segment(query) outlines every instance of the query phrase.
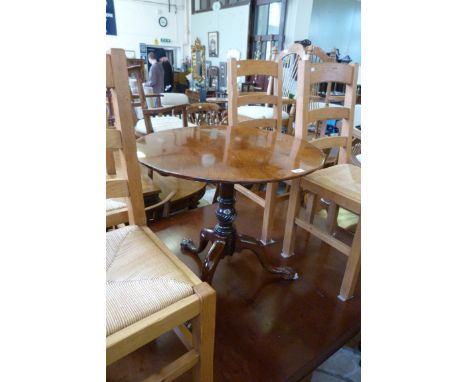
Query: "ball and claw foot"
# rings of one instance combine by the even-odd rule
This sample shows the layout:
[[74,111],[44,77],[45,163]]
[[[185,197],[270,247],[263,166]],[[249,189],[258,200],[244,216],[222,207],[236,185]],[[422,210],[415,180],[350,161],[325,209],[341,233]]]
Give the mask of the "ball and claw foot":
[[182,250],[187,250],[189,250],[188,251],[196,253],[198,248],[192,240],[187,238],[185,238],[181,241],[180,246]]

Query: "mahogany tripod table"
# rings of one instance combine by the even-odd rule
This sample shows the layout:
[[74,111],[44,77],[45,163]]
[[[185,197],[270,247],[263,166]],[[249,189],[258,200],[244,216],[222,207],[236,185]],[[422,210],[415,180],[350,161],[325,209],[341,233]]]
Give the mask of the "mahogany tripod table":
[[200,242],[198,247],[189,239],[184,239],[181,243],[182,249],[198,256],[211,241],[211,246],[203,262],[201,279],[210,283],[220,260],[226,256],[231,256],[235,253],[247,249],[255,254],[263,268],[269,272],[278,274],[285,279],[294,279],[298,277],[297,273],[289,267],[275,267],[267,263],[264,252],[264,244],[255,238],[238,233],[234,224],[236,217],[234,190],[234,184],[270,183],[294,179],[308,174],[321,167],[325,158],[323,153],[306,141],[281,133],[240,126],[214,126],[210,128],[187,128],[168,130],[147,135],[137,140],[138,156],[140,163],[162,174],[193,180],[220,184],[219,208],[215,211],[218,222],[214,228],[203,228],[200,233]]

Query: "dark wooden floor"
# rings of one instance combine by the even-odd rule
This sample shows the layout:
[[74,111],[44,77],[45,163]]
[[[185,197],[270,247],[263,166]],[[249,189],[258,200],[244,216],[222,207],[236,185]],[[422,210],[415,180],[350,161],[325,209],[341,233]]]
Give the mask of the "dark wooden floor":
[[[221,261],[213,280],[213,286],[217,293],[217,314],[214,371],[216,382],[251,382],[300,381],[360,331],[360,284],[355,298],[345,303],[337,299],[347,257],[315,239],[306,240],[305,232],[298,231],[295,256],[287,260],[280,257],[286,203],[281,203],[275,217],[274,237],[278,242],[268,247],[268,258],[275,264],[289,265],[299,272],[299,279],[295,281],[282,280],[264,271],[252,253],[244,252]],[[140,381],[154,372],[164,363],[170,362],[183,353],[185,349],[173,333],[169,333],[107,368],[108,381]],[[211,205],[167,218],[151,226],[161,239],[193,270],[199,275],[199,270],[194,260],[181,253],[179,245],[182,238],[191,236],[198,244],[198,234],[201,227],[214,225],[216,220],[214,213],[216,206]],[[238,213],[237,228],[239,232],[258,237],[260,233],[262,209],[239,194],[236,209]],[[190,372],[183,376],[177,381],[190,381]]]

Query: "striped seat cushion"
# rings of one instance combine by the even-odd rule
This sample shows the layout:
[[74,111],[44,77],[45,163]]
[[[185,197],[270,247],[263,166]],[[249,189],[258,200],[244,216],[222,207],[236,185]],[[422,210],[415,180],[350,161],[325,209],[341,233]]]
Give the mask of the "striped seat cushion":
[[180,300],[193,294],[193,285],[185,275],[146,234],[140,227],[131,225],[117,230],[106,232],[106,332],[108,336],[157,312]]

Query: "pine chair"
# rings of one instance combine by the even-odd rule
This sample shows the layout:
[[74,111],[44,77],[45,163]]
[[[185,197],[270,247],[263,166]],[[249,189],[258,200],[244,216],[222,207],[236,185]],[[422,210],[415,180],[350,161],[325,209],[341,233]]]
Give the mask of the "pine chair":
[[181,93],[180,96],[185,97],[186,103],[170,106],[158,106],[165,103],[161,100],[157,102],[157,107],[148,107],[148,98],[156,97],[158,99],[162,98],[171,97],[172,93],[155,95],[153,94],[146,94],[144,88],[140,72],[133,67],[128,67],[129,73],[133,73],[136,78],[136,88],[137,94],[131,96],[135,101],[133,104],[134,107],[141,107],[142,119],[136,121],[135,130],[136,137],[139,137],[158,131],[189,126],[187,119],[186,108],[188,104],[188,98]]
[[[147,217],[155,216],[162,209],[161,217],[169,216],[171,201],[176,194],[176,190],[170,190],[161,202],[154,203],[155,195],[159,197],[160,189],[149,176],[145,174],[145,171],[140,171],[144,200],[149,202],[145,209]],[[115,221],[128,221],[128,212],[125,197],[118,199],[108,199],[106,202],[106,214],[109,215],[107,228],[116,227]],[[107,179],[111,179],[121,177],[122,170],[119,161],[116,162],[114,157],[116,150],[110,149],[106,149],[106,175]],[[106,127],[109,129],[114,129],[114,119],[112,96],[110,89],[106,89],[107,119]]]
[[[188,351],[147,380],[156,381],[170,381],[194,367],[194,380],[198,382],[213,382],[213,360],[216,298],[214,290],[206,283],[202,283],[168,248],[147,226],[143,202],[133,123],[131,96],[128,81],[125,52],[121,49],[112,49],[110,54],[106,55],[106,86],[112,91],[112,100],[115,113],[115,129],[107,129],[106,148],[118,150],[124,175],[124,179],[114,179],[106,182],[106,198],[127,197],[129,226],[106,233],[106,283],[106,365],[111,364],[172,329],[181,339]],[[190,320],[192,324],[192,333],[183,324]]]
[[[347,264],[338,298],[344,301],[352,297],[360,274],[361,206],[360,183],[361,178],[360,167],[351,164],[351,147],[353,136],[354,120],[354,112],[358,66],[354,64],[324,63],[313,64],[308,61],[304,61],[299,64],[299,85],[298,98],[300,102],[297,109],[296,128],[305,132],[309,123],[321,120],[333,119],[342,121],[340,136],[321,138],[311,142],[317,147],[323,150],[327,150],[335,147],[339,147],[338,161],[337,165],[316,171],[308,176],[292,181],[282,252],[283,257],[288,257],[293,255],[295,240],[295,231],[298,226],[348,256]],[[315,96],[311,92],[311,88],[318,84],[330,82],[342,83],[346,85],[344,107],[324,107],[316,109],[310,108]],[[340,241],[333,236],[333,230],[339,207],[350,211],[359,217],[355,235],[351,246]],[[314,208],[322,196],[331,201],[328,212],[326,232],[313,225]],[[305,218],[298,217],[301,201],[301,191],[308,193],[308,197]]]
[[[297,66],[299,61],[308,58],[306,52],[301,44],[293,44],[279,53],[276,47],[272,47],[271,61],[281,63],[282,67],[283,83],[281,91],[282,97],[282,113],[281,111],[282,126],[285,127],[288,134],[292,134],[292,124],[294,120],[295,100],[295,96],[297,81]],[[267,105],[262,106],[256,105],[243,105],[238,108],[238,114],[244,118],[254,119],[265,118],[271,118],[273,113],[272,108]],[[270,76],[267,89],[266,94],[273,94],[273,82]]]
[[[238,61],[234,58],[229,58],[228,63],[228,123],[232,126],[243,126],[255,128],[266,128],[280,132],[282,123],[280,116],[282,109],[282,66],[275,61],[263,60],[242,60]],[[266,189],[266,197],[264,199],[247,188],[238,184],[235,185],[235,190],[243,194],[264,208],[261,238],[262,243],[267,243],[272,242],[271,238],[271,234],[275,205],[278,198],[277,193],[278,183],[268,183]],[[271,76],[273,80],[273,94],[269,94],[253,92],[240,94],[237,85],[237,77],[246,76],[251,75],[260,75]],[[250,104],[272,104],[272,114],[270,118],[251,119],[242,121],[239,120],[238,107]]]

